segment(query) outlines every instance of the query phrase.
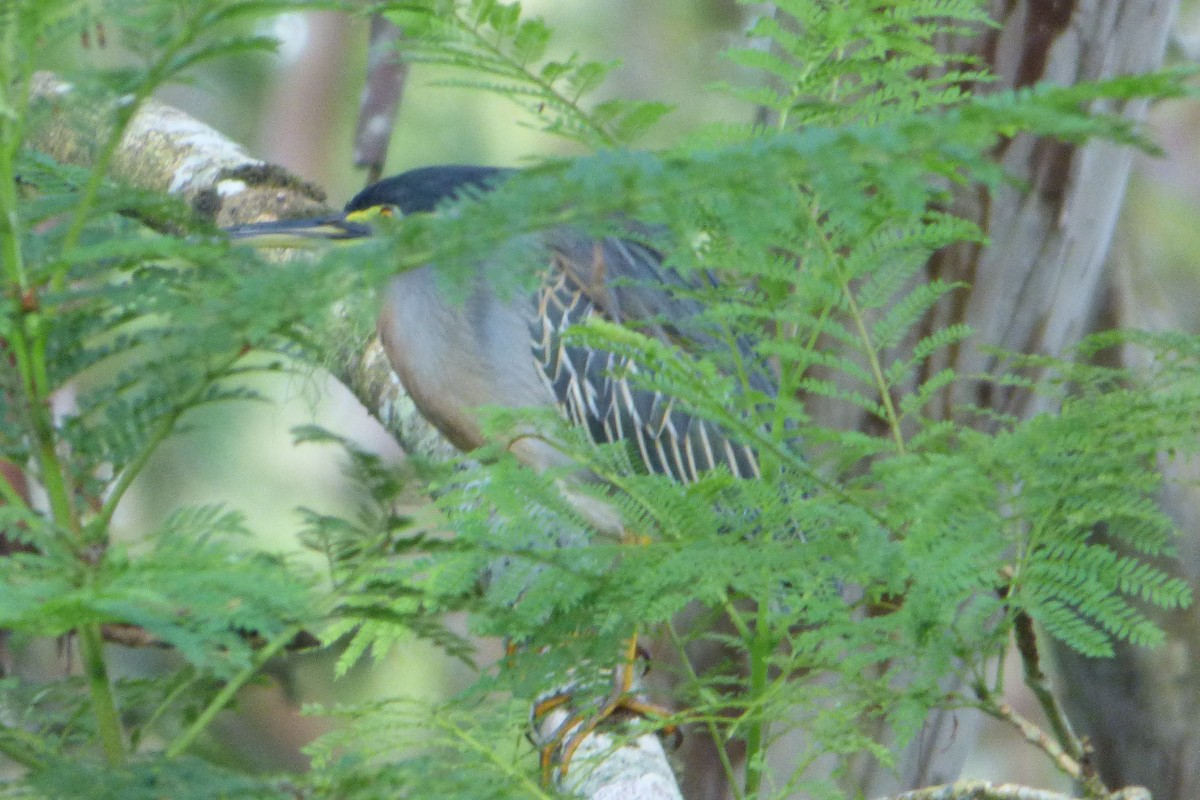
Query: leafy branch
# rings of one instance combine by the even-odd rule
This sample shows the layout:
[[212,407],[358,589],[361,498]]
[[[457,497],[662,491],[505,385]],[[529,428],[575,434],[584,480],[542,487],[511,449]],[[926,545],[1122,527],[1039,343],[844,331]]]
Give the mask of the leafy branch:
[[469,77],[449,79],[448,85],[494,92],[518,103],[547,132],[572,138],[592,148],[613,148],[627,145],[671,110],[665,103],[612,99],[585,109],[582,98],[594,93],[617,64],[586,60],[574,53],[563,59],[547,59],[552,31],[540,18],[523,18],[521,4],[482,0],[466,3],[455,0],[425,0],[421,2],[386,2],[373,5],[406,31],[407,36],[399,44],[406,61],[449,67]]

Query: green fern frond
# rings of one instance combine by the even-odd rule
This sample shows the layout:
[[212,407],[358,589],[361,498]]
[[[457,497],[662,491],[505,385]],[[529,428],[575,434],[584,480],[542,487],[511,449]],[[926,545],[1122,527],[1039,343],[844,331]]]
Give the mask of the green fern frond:
[[493,92],[517,103],[542,130],[596,147],[612,147],[629,143],[672,109],[664,103],[614,100],[585,109],[581,101],[596,90],[617,64],[585,60],[577,54],[558,60],[547,58],[551,32],[541,19],[524,19],[520,4],[486,0],[459,3],[455,0],[430,0],[419,3],[379,3],[375,6],[412,34],[403,43],[404,58],[414,62],[453,68],[471,76],[445,81],[449,85]]
[[969,63],[950,70],[934,43],[939,35],[960,35],[993,24],[976,2],[883,4],[873,0],[844,0],[831,6],[800,1],[779,3],[777,16],[761,16],[748,34],[766,43],[754,49],[733,50],[728,56],[738,64],[770,75],[772,88],[721,87],[745,100],[774,111],[780,127],[861,123],[876,124],[960,102],[965,98],[960,86],[988,81],[987,73]]

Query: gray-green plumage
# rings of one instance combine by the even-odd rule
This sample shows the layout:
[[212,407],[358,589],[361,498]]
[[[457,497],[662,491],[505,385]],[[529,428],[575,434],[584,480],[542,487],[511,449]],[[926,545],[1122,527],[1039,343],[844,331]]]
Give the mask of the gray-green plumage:
[[[378,328],[390,362],[421,412],[459,448],[471,449],[485,443],[475,415],[480,406],[522,407],[556,405],[571,421],[585,427],[596,442],[627,441],[631,453],[646,469],[686,483],[720,465],[741,478],[759,474],[755,454],[709,422],[688,413],[676,399],[632,385],[626,376],[641,368],[621,355],[565,344],[561,334],[568,327],[595,315],[623,324],[634,324],[644,333],[695,347],[713,346],[714,340],[693,328],[703,309],[689,296],[699,286],[664,266],[659,255],[639,242],[613,237],[596,239],[568,227],[545,233],[546,270],[535,296],[502,300],[481,278],[463,303],[451,303],[439,290],[432,266],[412,271],[394,278],[386,289]],[[443,166],[414,170],[371,185],[347,204],[347,213],[376,206],[393,206],[404,214],[428,212],[466,190],[484,191],[509,175],[511,171],[471,166]],[[561,455],[541,438],[519,430],[510,436],[509,446],[521,459],[541,468],[566,463]]]

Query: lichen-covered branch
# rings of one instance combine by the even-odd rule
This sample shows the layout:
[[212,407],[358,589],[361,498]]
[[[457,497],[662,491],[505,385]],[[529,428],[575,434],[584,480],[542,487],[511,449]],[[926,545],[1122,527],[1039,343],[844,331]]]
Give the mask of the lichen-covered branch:
[[[879,798],[875,800],[1075,800],[1075,795],[1049,790],[1039,789],[1012,784],[998,784],[979,781],[961,781],[951,784],[930,787]],[[1105,795],[1105,800],[1152,800],[1148,791],[1140,787],[1130,787]]]
[[[282,169],[252,157],[239,145],[211,127],[173,107],[149,100],[133,119],[114,157],[111,178],[141,188],[164,192],[183,198],[199,213],[224,226],[267,219],[308,216],[328,211],[323,191]],[[333,341],[348,342],[329,365],[334,377],[342,381],[397,439],[406,452],[445,459],[454,449],[418,413],[391,371],[374,337],[366,342],[348,332],[330,337]],[[75,97],[71,87],[50,73],[39,73],[34,80],[34,117],[28,144],[62,162],[86,167],[92,164],[91,142],[112,124],[112,101]]]

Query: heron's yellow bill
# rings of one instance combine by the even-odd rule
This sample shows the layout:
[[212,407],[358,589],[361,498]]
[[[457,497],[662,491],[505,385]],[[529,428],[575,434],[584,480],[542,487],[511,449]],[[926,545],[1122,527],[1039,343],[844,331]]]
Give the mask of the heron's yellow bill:
[[257,247],[270,248],[301,248],[317,246],[318,242],[357,239],[372,236],[372,227],[364,221],[367,215],[359,213],[351,214],[332,214],[318,217],[280,220],[231,226],[224,229],[229,237]]

